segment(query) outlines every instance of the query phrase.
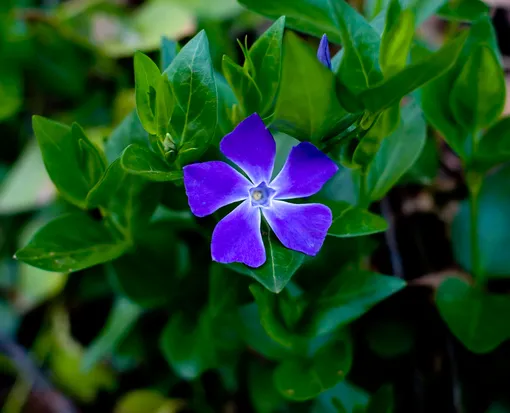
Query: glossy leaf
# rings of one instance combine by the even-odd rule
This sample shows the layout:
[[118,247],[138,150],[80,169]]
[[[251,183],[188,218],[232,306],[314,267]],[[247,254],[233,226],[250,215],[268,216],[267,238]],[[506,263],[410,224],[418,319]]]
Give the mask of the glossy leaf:
[[163,36],[161,40],[161,70],[164,71],[168,68],[177,55],[179,51],[179,44],[175,41]]
[[94,187],[90,191],[86,199],[88,207],[106,206],[113,195],[116,193],[125,177],[126,173],[122,167],[120,157],[110,165],[106,170],[103,175]]
[[333,221],[331,226],[328,231],[328,236],[343,237],[352,237],[363,236],[386,231],[388,227],[387,222],[381,217],[370,212],[346,203],[348,202],[324,202],[331,210],[333,214]]
[[384,139],[368,171],[368,192],[372,200],[376,200],[381,199],[415,162],[418,158],[425,144],[426,138],[426,125],[421,112],[418,106],[413,103],[403,108],[400,125],[391,135]]
[[179,151],[179,162],[181,166],[198,159],[207,148],[214,136],[218,121],[218,99],[215,78],[209,51],[209,43],[206,35],[203,31],[198,34],[183,47],[168,69],[164,72],[168,77],[173,89],[173,94],[175,101],[175,107],[171,121],[171,125],[177,136],[171,136],[178,143]]
[[471,167],[483,173],[495,166],[510,160],[510,117],[505,117],[496,123],[483,134],[481,138],[476,151],[471,162]]
[[455,82],[450,97],[450,104],[456,120],[474,135],[480,130],[491,125],[502,113],[505,103],[506,88],[504,72],[494,52],[488,46],[480,45],[473,48]]
[[167,132],[171,135],[176,133],[169,126],[174,109],[175,101],[173,96],[172,87],[167,76],[161,75],[157,84],[156,95],[155,119],[157,134],[161,141],[164,141],[167,137]]
[[332,388],[322,393],[316,398],[312,409],[312,413],[339,413],[337,406],[339,402],[347,413],[357,413],[364,412],[369,402],[369,395],[362,389],[355,386],[344,380]]
[[339,382],[343,380],[349,371],[352,363],[352,351],[350,342],[346,339],[332,342],[325,346],[318,351],[312,359],[295,359],[291,358],[282,362],[276,369],[274,373],[274,382],[276,387],[281,394],[290,400],[302,401],[314,398],[321,393],[333,387]]
[[439,9],[438,14],[443,17],[447,18],[449,20],[472,21],[479,19],[481,16],[488,15],[489,11],[489,7],[483,0],[461,0],[453,2],[447,2]]
[[510,337],[510,330],[505,316],[510,310],[510,298],[506,295],[489,293],[468,284],[463,280],[451,277],[445,280],[440,286],[436,294],[436,304],[442,317],[453,333],[470,351],[478,353],[486,353],[493,350]]
[[10,65],[6,58],[0,69],[0,96],[2,96],[2,103],[0,106],[0,121],[7,119],[16,114],[22,106],[23,102],[23,80],[21,71],[16,64],[11,63]]
[[[287,32],[284,38],[283,72],[273,122],[271,126],[300,140],[312,141],[316,143],[329,134],[336,128],[347,113],[340,106],[336,97],[334,75],[318,61],[315,52],[292,32]],[[310,73],[314,73],[314,77],[310,77]],[[298,89],[296,85],[302,85]]]
[[461,51],[467,36],[466,34],[462,34],[457,38],[449,42],[436,52],[427,57],[421,61],[408,66],[385,81],[381,84],[366,91],[361,94],[360,98],[367,109],[374,114],[399,102],[403,97],[446,72],[454,65]]
[[254,269],[241,264],[230,264],[229,267],[242,274],[247,275],[255,279],[271,292],[276,293],[280,293],[292,277],[304,262],[305,255],[299,252],[286,248],[277,241],[275,236],[269,230],[263,237],[266,254],[266,261],[261,267]]
[[148,134],[144,129],[135,110],[128,114],[121,123],[116,127],[105,145],[105,151],[107,158],[110,163],[119,158],[126,147],[135,143],[147,147],[149,146],[149,139]]
[[78,149],[79,153],[78,156],[80,168],[89,187],[95,186],[105,171],[107,162],[103,152],[94,144],[88,139],[83,130],[77,123],[73,123],[71,129],[72,137],[78,144]]
[[156,134],[157,130],[155,118],[155,108],[156,92],[161,74],[159,69],[155,63],[147,56],[140,52],[136,52],[134,56],[135,87],[136,99],[136,107],[137,113],[144,128],[149,134]]
[[140,176],[152,181],[165,182],[178,180],[182,179],[182,172],[174,170],[163,160],[147,148],[136,145],[130,145],[124,151],[121,158],[121,164],[125,171],[131,174]]
[[102,223],[91,219],[86,215],[77,213],[62,216],[51,221],[37,232],[25,247],[17,251],[16,258],[28,264],[48,271],[63,272],[73,272],[115,259],[126,250],[127,245],[115,239]]

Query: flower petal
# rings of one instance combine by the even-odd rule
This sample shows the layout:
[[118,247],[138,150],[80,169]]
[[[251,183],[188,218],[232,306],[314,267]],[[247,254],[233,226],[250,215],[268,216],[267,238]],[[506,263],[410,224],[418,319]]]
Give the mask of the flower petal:
[[310,196],[318,192],[322,187],[338,170],[337,165],[322,152],[309,142],[302,142],[291,149],[289,156],[283,168],[270,185],[276,192],[275,199],[285,199],[298,198]]
[[276,143],[270,132],[268,131],[259,115],[255,113],[244,120],[236,127],[234,131],[224,137],[220,144],[220,150],[226,157],[235,163],[246,172],[256,186],[262,182],[269,183],[272,174],[276,152]]
[[264,216],[275,234],[285,247],[302,252],[308,255],[316,255],[321,248],[332,222],[332,214],[329,208],[321,204],[293,204],[286,202],[272,200],[272,207],[263,209]]
[[331,57],[328,38],[326,34],[324,34],[320,42],[317,53],[318,60],[325,66],[329,69],[331,70],[332,68]]
[[248,199],[240,205],[218,223],[213,232],[212,236],[211,251],[213,260],[222,263],[228,263],[239,262],[255,268],[261,266],[266,260],[266,256],[260,229],[261,221],[260,209],[252,207]]
[[211,214],[220,208],[234,202],[249,198],[249,189],[252,185],[248,180],[228,164],[220,161],[207,162],[188,165],[183,168],[184,176],[184,184],[191,211],[195,216],[202,217]]

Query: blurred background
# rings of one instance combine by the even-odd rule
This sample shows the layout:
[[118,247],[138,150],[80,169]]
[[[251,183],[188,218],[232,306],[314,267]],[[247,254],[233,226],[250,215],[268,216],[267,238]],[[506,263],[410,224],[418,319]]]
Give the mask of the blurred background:
[[[203,398],[215,398],[215,381],[175,387],[166,365],[141,372],[135,368],[143,362],[144,353],[139,351],[142,334],[131,334],[108,364],[96,364],[89,370],[82,369],[87,347],[102,329],[112,304],[109,284],[105,283],[102,270],[93,268],[73,275],[50,273],[16,262],[12,257],[17,248],[25,244],[34,231],[68,206],[58,198],[46,172],[31,129],[31,115],[38,114],[69,124],[74,121],[81,123],[89,137],[99,143],[104,141],[134,107],[133,53],[139,49],[159,61],[158,51],[163,36],[184,43],[200,29],[206,29],[216,70],[221,73],[221,59],[224,54],[242,62],[242,54],[235,40],[247,38],[250,45],[272,22],[244,9],[234,0],[0,0],[0,413],[66,413],[70,412],[169,413],[190,409],[184,402],[190,393],[207,393]],[[453,260],[442,222],[450,220],[457,201],[466,196],[458,162],[443,145],[432,144],[427,150],[432,161],[426,164],[428,179],[393,194],[391,199],[404,211],[398,236],[404,241],[421,230],[429,262],[427,269],[420,260],[423,251],[403,250],[400,255],[407,257],[407,273],[425,286],[437,284],[442,277],[433,271],[448,266]],[[412,397],[423,397],[429,400],[429,411],[439,412],[455,403],[458,374],[464,374],[481,395],[474,403],[487,404],[498,385],[507,390],[510,383],[483,379],[486,364],[507,360],[500,368],[510,368],[509,357],[499,358],[493,354],[475,358],[465,352],[470,364],[443,368],[435,358],[435,345],[449,334],[426,297],[406,296],[405,300],[423,300],[423,313],[415,315],[424,328],[416,339],[422,345],[414,359],[402,364],[379,364],[379,374],[409,380],[409,369],[414,371],[412,387],[431,374],[435,377],[429,387],[413,393]],[[510,0],[489,1],[506,67],[510,70]],[[422,37],[430,43],[440,43],[449,26],[443,21],[431,19],[420,30]],[[251,412],[248,392],[241,387],[235,400],[221,400],[222,412]],[[171,395],[158,393],[132,393],[151,376],[163,388],[173,388]],[[389,329],[382,333],[404,346],[412,346],[413,338]],[[444,197],[434,198],[424,188],[434,184]],[[373,6],[374,1],[351,1],[360,10]],[[221,410],[195,406],[191,411],[209,412]],[[388,261],[384,250],[374,260]],[[396,307],[394,301],[387,311],[391,313]],[[314,46],[319,39],[308,39]],[[157,405],[161,410],[148,408]]]

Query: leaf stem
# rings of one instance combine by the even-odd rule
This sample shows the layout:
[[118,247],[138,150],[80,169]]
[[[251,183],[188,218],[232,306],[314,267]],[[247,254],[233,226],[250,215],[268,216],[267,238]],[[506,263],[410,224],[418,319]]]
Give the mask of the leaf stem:
[[481,175],[475,172],[468,171],[468,177],[467,182],[470,195],[469,199],[470,219],[470,234],[472,274],[477,282],[479,281],[482,273],[479,244],[479,224],[478,220],[479,210],[479,198],[482,181]]

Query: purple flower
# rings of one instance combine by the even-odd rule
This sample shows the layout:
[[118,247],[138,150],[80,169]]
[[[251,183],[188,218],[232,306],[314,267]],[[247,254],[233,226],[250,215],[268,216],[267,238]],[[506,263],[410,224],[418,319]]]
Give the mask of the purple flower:
[[192,213],[199,217],[204,217],[229,204],[244,201],[218,223],[213,232],[211,246],[212,260],[222,263],[240,262],[252,267],[259,267],[267,260],[260,228],[262,215],[278,238],[285,247],[311,255],[316,255],[324,241],[332,221],[332,214],[329,208],[321,204],[295,204],[283,201],[310,196],[318,192],[321,188],[338,170],[334,162],[310,143],[304,142],[293,147],[284,166],[278,175],[271,181],[276,153],[276,142],[258,115],[254,114],[240,123],[234,131],[224,137],[220,144],[221,152],[245,172],[246,177],[224,162],[216,161],[192,164],[184,167],[184,184]]
[[329,69],[331,70],[332,68],[331,58],[328,38],[326,34],[324,34],[320,42],[317,53],[318,60],[325,66]]

